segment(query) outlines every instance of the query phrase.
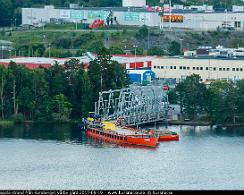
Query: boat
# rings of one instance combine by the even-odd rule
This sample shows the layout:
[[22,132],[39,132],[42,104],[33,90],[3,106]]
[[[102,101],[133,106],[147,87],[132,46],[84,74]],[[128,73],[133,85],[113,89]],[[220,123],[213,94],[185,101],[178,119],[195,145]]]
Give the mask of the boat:
[[155,130],[151,130],[151,129],[147,131],[150,134],[154,134],[158,137],[159,141],[179,141],[179,134],[176,133],[176,132],[164,130],[165,131]]
[[155,134],[151,134],[140,132],[139,133],[139,129],[130,128],[125,126],[120,126],[113,122],[106,121],[102,121],[100,117],[94,115],[88,117],[87,120],[83,120],[82,122],[81,129],[85,130],[87,136],[91,137],[95,139],[100,139],[111,143],[123,145],[125,144],[132,145],[140,146],[149,147],[155,148],[158,144],[158,138]]

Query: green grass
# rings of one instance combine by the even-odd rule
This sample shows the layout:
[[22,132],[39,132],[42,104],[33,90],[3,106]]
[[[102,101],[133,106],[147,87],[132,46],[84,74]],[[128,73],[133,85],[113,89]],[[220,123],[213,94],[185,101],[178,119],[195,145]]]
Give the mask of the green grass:
[[0,120],[0,126],[9,126],[14,125],[14,122],[12,121],[4,120]]

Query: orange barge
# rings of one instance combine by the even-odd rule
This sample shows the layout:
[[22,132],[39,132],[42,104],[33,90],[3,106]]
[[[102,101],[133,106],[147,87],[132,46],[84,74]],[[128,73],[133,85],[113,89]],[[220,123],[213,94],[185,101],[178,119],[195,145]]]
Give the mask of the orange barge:
[[127,144],[140,146],[151,147],[156,147],[158,144],[158,139],[156,136],[147,134],[139,134],[135,132],[130,131],[126,129],[121,128],[116,131],[108,131],[101,128],[88,127],[86,130],[86,135],[93,138],[98,139],[100,139],[111,143],[120,144]]

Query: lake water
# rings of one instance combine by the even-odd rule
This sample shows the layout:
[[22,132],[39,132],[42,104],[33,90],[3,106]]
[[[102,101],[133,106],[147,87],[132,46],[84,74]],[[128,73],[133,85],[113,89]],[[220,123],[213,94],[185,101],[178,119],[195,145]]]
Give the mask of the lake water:
[[238,129],[214,130],[207,127],[171,126],[168,128],[177,132],[180,134],[180,141],[176,142],[163,142],[155,149],[128,147],[124,147],[98,141],[88,138],[74,125],[18,125],[20,126],[0,127],[0,189],[81,189],[85,190],[94,189],[123,189],[132,190],[147,189],[151,190],[204,189],[222,189],[244,189],[244,129]]

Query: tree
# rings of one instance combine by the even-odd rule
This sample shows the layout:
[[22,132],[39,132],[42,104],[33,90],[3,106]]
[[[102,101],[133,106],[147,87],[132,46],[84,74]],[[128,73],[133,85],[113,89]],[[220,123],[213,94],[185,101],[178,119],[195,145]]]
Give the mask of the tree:
[[58,94],[63,93],[64,93],[66,84],[67,83],[64,70],[58,63],[55,63],[51,68],[47,70],[47,79],[49,86],[49,96],[52,97],[53,97]]
[[4,119],[5,117],[4,113],[5,101],[5,91],[7,79],[6,76],[7,78],[7,69],[2,65],[0,65],[0,94],[1,110],[1,118]]
[[177,85],[176,90],[176,91],[178,95],[178,99],[181,106],[182,113],[186,115],[188,117],[194,120],[196,120],[198,115],[203,113],[206,109],[206,96],[207,92],[206,87],[200,80],[201,79],[199,75],[197,75],[193,74],[193,75],[186,77],[187,78]]
[[215,123],[219,124],[231,122],[235,122],[235,117],[237,110],[237,91],[232,82],[222,81],[223,80],[218,80],[212,83],[211,83],[208,89],[208,97],[207,102],[208,100],[208,107],[207,107],[212,123],[217,124]]
[[151,48],[147,51],[148,56],[149,55],[156,55],[160,56],[164,55],[164,52],[162,48],[156,46]]
[[55,96],[54,97],[51,106],[51,110],[53,119],[59,121],[64,122],[69,120],[71,112],[72,112],[72,106],[70,102],[68,101],[67,97],[63,94],[59,94]]
[[102,48],[98,53],[97,57],[95,60],[91,61],[89,66],[88,73],[89,79],[90,79],[94,94],[93,95],[93,102],[97,101],[99,92],[106,90],[115,89],[121,88],[126,86],[127,84],[127,77],[126,73],[125,68],[116,62],[111,60],[111,56],[109,52],[106,48]]
[[176,42],[177,41],[172,41],[169,48],[169,55],[171,56],[180,55],[181,53],[181,48],[180,43]]

